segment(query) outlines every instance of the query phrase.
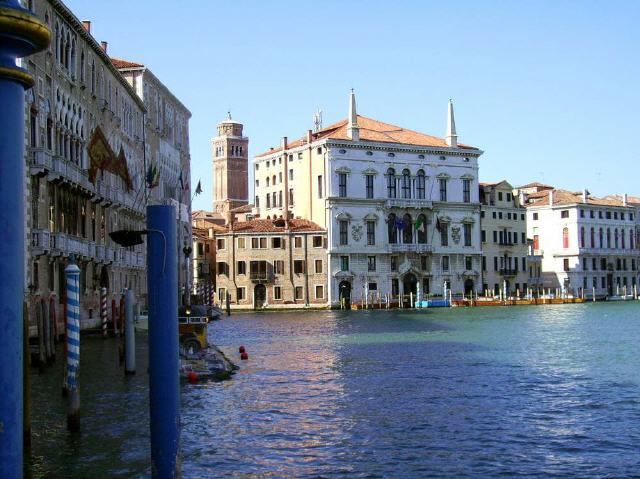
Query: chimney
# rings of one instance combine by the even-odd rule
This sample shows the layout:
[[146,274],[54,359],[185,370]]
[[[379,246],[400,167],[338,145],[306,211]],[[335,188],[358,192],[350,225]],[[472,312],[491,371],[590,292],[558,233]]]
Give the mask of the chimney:
[[626,207],[628,206],[628,197],[627,193],[624,193],[622,197],[623,206]]
[[104,41],[102,41],[100,42],[101,48],[106,55],[108,47],[108,42]]
[[525,202],[525,195],[523,190],[519,190],[518,192],[519,200],[519,206],[524,206]]
[[214,238],[214,230],[213,228],[209,228],[208,231],[208,236],[210,239]]
[[288,139],[287,137],[283,137],[281,143],[282,151],[287,150],[288,146]]
[[312,130],[309,129],[307,132],[307,142],[309,145],[312,141]]
[[91,32],[91,21],[87,20],[83,20],[82,23],[83,26],[86,31],[90,34]]
[[588,193],[587,189],[583,189],[582,198],[583,203],[587,203],[588,199]]
[[550,189],[552,190],[549,190],[548,199],[549,197],[549,206],[553,206],[554,198],[554,194],[555,190],[554,189]]
[[225,225],[229,227],[230,230],[233,230],[234,215],[232,211],[230,209],[226,212],[225,219]]

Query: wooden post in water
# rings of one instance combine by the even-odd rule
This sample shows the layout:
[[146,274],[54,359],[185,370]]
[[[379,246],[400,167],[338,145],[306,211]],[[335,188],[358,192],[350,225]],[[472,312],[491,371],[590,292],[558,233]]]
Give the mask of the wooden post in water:
[[102,334],[103,338],[106,338],[108,336],[107,327],[107,290],[105,286],[100,289],[100,311]]
[[23,303],[23,443],[24,449],[27,454],[31,447],[31,434],[30,411],[31,407],[30,390],[30,359],[29,336],[29,319],[28,306],[26,300]]
[[116,302],[115,298],[112,298],[111,304],[112,316],[112,326],[115,338],[116,337],[118,336],[117,319],[117,313]]
[[46,362],[45,348],[44,333],[44,323],[42,311],[41,302],[39,298],[36,298],[35,303],[35,309],[37,326],[38,342],[38,364],[39,370],[41,373]]

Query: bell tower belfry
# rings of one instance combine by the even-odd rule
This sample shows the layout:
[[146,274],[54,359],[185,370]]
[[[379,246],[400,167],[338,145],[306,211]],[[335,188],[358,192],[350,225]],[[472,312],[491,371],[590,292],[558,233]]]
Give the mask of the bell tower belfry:
[[217,125],[217,135],[212,141],[213,177],[214,190],[213,199],[213,211],[220,213],[224,213],[231,209],[248,204],[248,138],[243,136],[243,125],[231,118],[232,114],[228,113],[228,118]]

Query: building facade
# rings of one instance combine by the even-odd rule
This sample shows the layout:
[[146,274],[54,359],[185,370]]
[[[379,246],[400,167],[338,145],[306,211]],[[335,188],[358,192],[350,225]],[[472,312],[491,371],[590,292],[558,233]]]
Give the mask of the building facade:
[[123,288],[132,288],[143,301],[146,296],[145,245],[122,248],[110,239],[109,232],[124,228],[143,229],[145,224],[145,204],[141,199],[144,178],[143,159],[143,126],[144,104],[110,61],[106,53],[106,42],[99,45],[91,35],[90,22],[80,22],[64,4],[56,0],[34,0],[30,5],[35,14],[47,24],[53,33],[52,43],[48,49],[22,62],[36,81],[34,88],[26,92],[25,131],[27,211],[27,257],[25,290],[31,299],[54,297],[59,308],[65,296],[64,269],[72,256],[80,268],[81,317],[97,319],[100,286],[107,287],[111,296],[119,295]]
[[232,307],[248,309],[270,307],[281,308],[326,307],[328,303],[327,278],[328,267],[326,249],[327,236],[325,230],[311,221],[299,219],[286,221],[282,219],[270,220],[231,221],[224,232],[215,233],[215,255],[216,289],[218,301],[224,305],[228,294]]
[[284,137],[279,148],[273,148],[255,157],[253,163],[255,182],[254,210],[262,218],[308,218],[327,230],[327,271],[329,282],[328,301],[335,306],[344,298],[351,301],[372,300],[420,294],[442,295],[446,288],[457,294],[481,290],[480,205],[478,195],[478,159],[482,150],[458,143],[453,114],[453,105],[449,106],[446,138],[442,139],[357,115],[354,95],[352,91],[348,118],[318,131],[308,131],[305,137],[292,142]]
[[558,289],[568,294],[601,297],[633,293],[638,284],[640,263],[640,224],[638,220],[638,210],[640,202],[637,198],[629,199],[627,195],[598,198],[591,196],[586,189],[581,194],[564,190],[552,189],[529,194],[526,201],[528,234],[533,240],[533,251],[542,257],[542,268],[543,284],[545,288]]
[[144,64],[111,57],[111,60],[144,104],[146,109],[145,120],[145,164],[158,169],[157,185],[148,190],[148,204],[172,204],[176,209],[176,218],[178,222],[177,254],[179,259],[178,279],[181,289],[191,282],[192,273],[189,267],[190,260],[184,256],[183,249],[191,245],[192,232],[191,219],[191,201],[189,127],[190,112],[160,80]]
[[513,194],[513,188],[506,180],[496,183],[480,183],[481,227],[483,294],[487,296],[492,295],[497,296],[501,293],[508,295],[525,295],[528,291],[528,280],[529,274],[527,260],[528,253],[526,223],[526,209],[520,204],[518,196]]

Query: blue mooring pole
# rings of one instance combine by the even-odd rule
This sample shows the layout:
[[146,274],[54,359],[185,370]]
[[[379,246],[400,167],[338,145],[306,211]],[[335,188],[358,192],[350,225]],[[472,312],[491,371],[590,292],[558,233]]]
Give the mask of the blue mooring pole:
[[179,476],[180,415],[179,376],[178,299],[176,220],[175,207],[168,205],[147,206],[147,273],[149,309],[149,363],[150,385],[150,417],[152,478],[174,478]]
[[26,70],[16,67],[16,60],[47,48],[50,40],[50,31],[42,22],[20,6],[18,0],[0,0],[0,282],[0,477],[4,479],[18,479],[23,477],[23,321],[25,238],[24,195],[24,141],[25,110],[24,105],[25,89],[31,88],[33,80]]
[[66,284],[67,318],[66,316],[67,346],[67,371],[66,382],[68,393],[67,427],[70,432],[80,432],[80,398],[78,382],[78,375],[80,364],[80,300],[79,296],[80,288],[80,268],[74,263],[73,256],[65,270]]

